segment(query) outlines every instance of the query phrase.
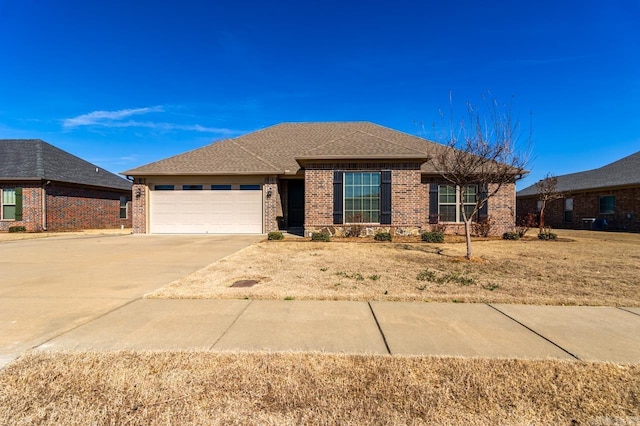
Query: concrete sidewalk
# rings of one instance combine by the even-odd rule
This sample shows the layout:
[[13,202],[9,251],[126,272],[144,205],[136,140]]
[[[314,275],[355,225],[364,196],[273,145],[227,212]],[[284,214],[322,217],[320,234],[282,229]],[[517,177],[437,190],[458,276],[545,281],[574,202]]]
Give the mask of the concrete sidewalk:
[[640,308],[630,308],[428,303],[317,301],[182,300],[138,299],[37,346],[37,350],[216,350],[321,351],[339,353],[361,353],[537,359],[552,359],[640,363]]

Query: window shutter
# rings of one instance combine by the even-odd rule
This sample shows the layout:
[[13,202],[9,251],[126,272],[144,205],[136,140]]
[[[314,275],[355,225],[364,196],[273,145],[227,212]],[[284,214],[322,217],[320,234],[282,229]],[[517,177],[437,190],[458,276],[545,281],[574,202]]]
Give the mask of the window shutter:
[[22,188],[15,188],[15,220],[18,221],[22,221],[23,219],[23,215],[22,211],[23,209]]
[[341,171],[334,171],[333,182],[333,224],[343,224],[343,183],[343,177],[344,173]]
[[431,182],[429,185],[429,224],[436,224],[439,222],[438,205],[438,191],[439,187],[437,183]]
[[380,200],[380,224],[390,225],[392,217],[391,192],[392,175],[391,170],[382,170],[381,173]]
[[[486,200],[480,209],[478,213],[478,220],[479,222],[483,222],[487,220],[488,218],[488,200]],[[487,195],[487,188],[484,184],[480,189],[480,199],[486,199]]]

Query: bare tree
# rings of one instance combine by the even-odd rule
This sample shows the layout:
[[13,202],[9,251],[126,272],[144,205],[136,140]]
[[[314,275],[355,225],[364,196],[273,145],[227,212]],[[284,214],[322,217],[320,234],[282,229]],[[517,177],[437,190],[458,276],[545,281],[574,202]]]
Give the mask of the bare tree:
[[486,109],[481,109],[467,102],[468,122],[462,121],[454,123],[452,113],[444,146],[431,160],[439,174],[448,182],[456,188],[457,204],[462,206],[470,199],[465,194],[473,188],[476,192],[474,209],[462,208],[460,214],[464,223],[466,242],[466,258],[470,259],[472,255],[471,230],[473,221],[478,219],[479,213],[491,197],[495,196],[505,184],[514,183],[528,173],[526,167],[529,160],[529,149],[531,141],[531,132],[525,146],[519,142],[520,130],[519,122],[513,120],[511,105],[499,104],[489,93],[485,100]]
[[558,191],[558,182],[557,178],[549,173],[548,172],[544,179],[537,182],[535,186],[538,196],[538,201],[540,202],[539,221],[539,233],[543,232],[544,226],[544,220],[545,210],[549,202],[565,197],[562,193]]

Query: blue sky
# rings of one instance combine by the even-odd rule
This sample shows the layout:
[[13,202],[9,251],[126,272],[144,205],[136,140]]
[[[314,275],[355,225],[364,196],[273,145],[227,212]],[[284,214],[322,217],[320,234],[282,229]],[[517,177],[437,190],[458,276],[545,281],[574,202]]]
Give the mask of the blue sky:
[[452,92],[454,114],[463,115],[465,102],[479,103],[488,89],[499,100],[513,103],[513,110],[526,134],[532,122],[534,142],[531,175],[517,185],[522,189],[550,172],[557,175],[598,167],[640,150],[640,1],[618,1],[350,1],[267,2],[261,1],[152,1],[0,0],[0,138],[39,138],[109,170],[118,172],[284,121],[328,121],[365,120],[433,139],[432,123],[440,123],[440,110],[449,111],[449,96]]

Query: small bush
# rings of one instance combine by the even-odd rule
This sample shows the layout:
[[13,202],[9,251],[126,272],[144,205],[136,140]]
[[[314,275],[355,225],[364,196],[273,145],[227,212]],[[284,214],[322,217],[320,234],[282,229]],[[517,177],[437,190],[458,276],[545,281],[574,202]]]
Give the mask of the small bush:
[[380,233],[376,233],[374,237],[374,240],[379,241],[392,241],[392,235],[388,232],[378,232]]
[[473,222],[472,225],[474,235],[481,237],[485,237],[485,238],[489,236],[494,223],[494,222],[489,215],[488,217],[484,219],[477,222]]
[[330,242],[331,235],[327,232],[313,232],[311,236],[311,240],[314,241]]
[[503,234],[502,238],[506,240],[518,240],[520,237],[519,233],[515,231],[508,231]]
[[519,219],[516,227],[516,231],[520,238],[524,237],[531,227],[532,228],[538,226],[537,219],[537,215],[533,213],[529,213],[524,219]]
[[436,231],[432,231],[430,232],[426,232],[421,235],[421,237],[422,241],[427,242],[436,243],[440,243],[444,242],[444,233],[442,232]]
[[284,235],[282,234],[283,233],[278,231],[268,232],[268,240],[282,240],[284,239]]
[[544,230],[546,231],[543,231],[538,234],[538,238],[541,240],[556,240],[557,238],[557,234],[552,232],[548,230]]
[[25,226],[12,226],[7,230],[11,233],[27,232]]

